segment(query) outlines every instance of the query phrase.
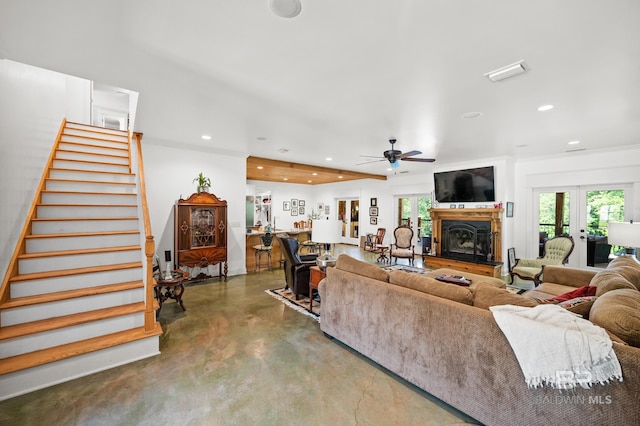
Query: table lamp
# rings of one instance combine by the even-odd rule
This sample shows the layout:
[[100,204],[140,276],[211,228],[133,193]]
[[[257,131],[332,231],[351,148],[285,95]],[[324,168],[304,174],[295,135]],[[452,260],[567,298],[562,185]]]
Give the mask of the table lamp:
[[636,247],[640,247],[640,223],[635,223],[631,220],[630,222],[625,222],[619,223],[613,222],[608,224],[608,243],[612,245],[622,246],[625,247],[625,255],[635,256],[637,259]]
[[342,225],[342,221],[338,220],[314,220],[312,224],[312,232],[311,241],[318,243],[323,243],[325,250],[322,256],[319,256],[316,260],[318,266],[323,269],[327,266],[331,266],[335,265],[336,259],[330,254],[330,246],[334,243],[340,242]]

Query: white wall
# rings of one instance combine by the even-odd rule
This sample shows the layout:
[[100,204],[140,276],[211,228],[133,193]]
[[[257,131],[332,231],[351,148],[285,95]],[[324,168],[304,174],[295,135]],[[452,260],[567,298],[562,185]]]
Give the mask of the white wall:
[[0,271],[4,274],[11,258],[51,151],[62,120],[66,116],[68,120],[83,123],[88,122],[89,81],[3,59],[0,63],[0,242]]
[[174,205],[179,198],[185,199],[198,190],[193,180],[201,172],[211,179],[212,185],[210,191],[219,198],[227,201],[228,229],[228,258],[229,276],[246,273],[245,260],[246,233],[245,220],[246,165],[246,158],[223,155],[205,151],[201,148],[191,150],[187,148],[176,148],[163,145],[160,141],[148,140],[143,137],[142,141],[145,178],[152,230],[156,246],[156,251],[162,260],[164,250],[170,250],[174,259]]
[[534,189],[539,188],[570,187],[617,184],[630,184],[632,188],[631,195],[627,201],[626,219],[640,220],[640,146],[636,145],[626,149],[615,149],[595,151],[586,151],[545,158],[538,158],[518,161],[515,165],[514,187],[518,189],[515,198],[514,218],[516,230],[513,244],[519,257],[537,257],[538,247],[538,234],[531,231],[534,230],[533,213],[537,206],[533,196]]

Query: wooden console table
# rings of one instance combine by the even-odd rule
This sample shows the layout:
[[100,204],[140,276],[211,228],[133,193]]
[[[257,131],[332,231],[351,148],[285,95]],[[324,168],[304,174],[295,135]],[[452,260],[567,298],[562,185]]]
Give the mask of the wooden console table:
[[453,269],[463,272],[467,272],[492,277],[501,277],[501,273],[503,262],[495,262],[492,264],[484,264],[461,261],[437,256],[424,256],[424,266],[430,269],[446,268]]

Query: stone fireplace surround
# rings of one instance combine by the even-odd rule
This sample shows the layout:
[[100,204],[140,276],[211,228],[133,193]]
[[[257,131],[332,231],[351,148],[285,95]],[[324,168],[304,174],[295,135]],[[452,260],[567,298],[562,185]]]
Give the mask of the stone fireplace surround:
[[[433,239],[433,256],[425,256],[425,265],[429,267],[438,268],[444,267],[477,274],[497,277],[501,276],[502,262],[502,217],[503,209],[495,208],[463,208],[459,209],[445,208],[431,208],[430,213],[432,219]],[[443,240],[446,232],[453,229],[456,234],[454,239]]]

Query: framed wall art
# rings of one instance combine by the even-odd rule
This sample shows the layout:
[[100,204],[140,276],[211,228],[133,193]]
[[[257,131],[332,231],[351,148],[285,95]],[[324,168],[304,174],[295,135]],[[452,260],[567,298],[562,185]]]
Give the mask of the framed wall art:
[[298,205],[298,199],[291,199],[291,207],[292,209],[295,208],[297,209]]
[[371,218],[370,216],[370,224],[373,225],[377,225],[378,221],[378,218],[376,216],[372,216]]
[[370,207],[369,210],[369,215],[372,216],[378,216],[378,207]]
[[298,203],[298,207],[304,207],[306,203],[305,200],[299,200]]
[[377,206],[377,198],[371,198],[370,201],[370,205],[373,207]]
[[290,211],[291,206],[290,205],[290,201],[283,201],[283,211]]

